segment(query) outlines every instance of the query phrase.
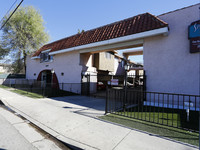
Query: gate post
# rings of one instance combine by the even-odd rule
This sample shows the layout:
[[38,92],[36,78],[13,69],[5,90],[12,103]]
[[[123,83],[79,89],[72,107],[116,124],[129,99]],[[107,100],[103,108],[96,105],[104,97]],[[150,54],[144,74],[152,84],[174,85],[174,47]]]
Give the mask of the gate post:
[[108,112],[108,87],[107,85],[106,92],[106,97],[105,110],[105,116]]
[[84,95],[83,90],[83,73],[81,73],[81,95]]
[[125,74],[124,85],[124,90],[123,88],[124,93],[123,104],[123,111],[125,112],[127,100],[127,70],[125,70]]
[[87,90],[87,95],[90,95],[90,74],[87,74],[87,89],[88,91]]
[[143,78],[143,91],[146,91],[146,74],[144,69]]
[[200,150],[200,106],[199,108],[199,150]]
[[143,101],[146,101],[146,76],[145,71],[144,69],[143,78]]

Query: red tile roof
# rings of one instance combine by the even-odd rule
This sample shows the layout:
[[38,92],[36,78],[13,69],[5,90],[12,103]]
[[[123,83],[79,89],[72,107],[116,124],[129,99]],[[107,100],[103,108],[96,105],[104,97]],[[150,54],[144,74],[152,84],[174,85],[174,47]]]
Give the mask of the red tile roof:
[[127,19],[110,24],[94,29],[83,32],[84,33],[74,35],[54,42],[45,45],[38,50],[33,56],[37,56],[41,53],[39,52],[49,49],[51,49],[50,53],[51,52],[74,47],[88,44],[97,42],[116,38],[134,34],[160,28],[164,27],[168,27],[168,24],[161,20],[157,17],[149,13],[145,13]]

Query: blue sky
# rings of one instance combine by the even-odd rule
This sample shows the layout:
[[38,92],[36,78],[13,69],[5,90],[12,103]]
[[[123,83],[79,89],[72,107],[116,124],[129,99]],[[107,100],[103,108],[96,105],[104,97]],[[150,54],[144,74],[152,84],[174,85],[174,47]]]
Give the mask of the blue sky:
[[[195,4],[200,2],[197,0],[165,0],[167,1],[159,0],[100,0],[24,0],[22,6],[32,5],[39,10],[45,22],[46,31],[50,34],[50,42],[58,40],[62,38],[70,36],[76,34],[79,28],[81,31],[82,29],[87,30],[91,29],[111,23],[143,13],[149,12],[155,15],[158,15],[181,8]],[[0,19],[4,16],[11,6],[16,0],[0,0]],[[21,0],[17,0],[16,6]]]
[[[155,15],[157,15],[191,5],[195,4],[199,2],[199,0],[169,0],[165,1],[161,0],[138,0],[140,1],[132,0],[24,0],[22,6],[31,5],[38,9],[43,17],[45,24],[46,29],[50,35],[51,39],[50,41],[54,41],[77,33],[78,29],[83,30],[81,29],[87,30],[95,28],[104,25],[127,18],[137,15],[142,13],[149,12]],[[0,0],[1,4],[0,5],[0,18],[2,18],[6,13],[11,6],[16,0]],[[22,0],[17,0],[17,4]]]

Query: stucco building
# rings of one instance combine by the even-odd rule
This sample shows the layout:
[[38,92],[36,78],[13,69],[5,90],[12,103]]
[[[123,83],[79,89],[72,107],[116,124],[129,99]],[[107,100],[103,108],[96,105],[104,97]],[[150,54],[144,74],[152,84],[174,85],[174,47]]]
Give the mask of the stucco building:
[[[168,23],[169,31],[167,36],[158,36],[149,38],[145,38],[143,46],[144,50],[144,70],[146,71],[147,79],[147,90],[150,91],[175,93],[186,94],[200,95],[200,60],[199,58],[200,54],[200,50],[196,53],[190,53],[190,41],[188,38],[189,33],[188,28],[193,22],[200,20],[199,16],[200,10],[199,11],[200,4],[195,5],[191,6],[177,10],[164,14],[158,16],[160,19]],[[200,37],[200,27],[197,32],[199,33],[199,39]]]
[[[199,4],[194,5],[157,16],[147,13],[142,14],[120,21],[110,24],[78,34],[50,43],[42,47],[29,59],[27,59],[27,79],[48,80],[50,83],[52,78],[51,71],[52,69],[54,71],[53,78],[53,82],[66,83],[80,83],[84,81],[83,76],[87,74],[93,75],[95,76],[90,76],[91,87],[95,87],[97,80],[96,76],[99,72],[116,73],[119,66],[122,65],[115,66],[115,61],[114,50],[119,50],[138,47],[143,47],[142,51],[144,62],[144,68],[146,75],[146,90],[148,91],[155,92],[189,94],[199,95],[200,91],[199,87],[200,81],[200,67],[199,51],[193,52],[190,51],[190,41],[188,38],[188,28],[192,23],[197,22],[198,27],[196,32],[200,31],[199,22]],[[73,90],[79,93],[81,92],[81,86],[76,86]]]

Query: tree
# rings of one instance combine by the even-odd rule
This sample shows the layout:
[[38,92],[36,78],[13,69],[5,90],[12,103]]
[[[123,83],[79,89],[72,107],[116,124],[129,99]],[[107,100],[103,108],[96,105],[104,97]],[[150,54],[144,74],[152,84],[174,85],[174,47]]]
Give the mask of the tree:
[[0,59],[4,58],[7,54],[8,56],[9,50],[7,49],[2,48],[1,43],[0,45]]
[[[14,62],[14,63],[15,68],[19,68],[15,71],[18,73],[20,68],[24,68],[26,74],[26,61],[27,55],[28,55],[34,52],[49,40],[49,36],[45,30],[44,26],[44,22],[43,19],[38,10],[31,6],[26,6],[28,7],[20,7],[5,25],[3,28],[3,33],[0,44],[1,44],[0,48],[1,52],[0,52],[0,56],[4,56],[7,54],[11,54],[15,57]],[[3,22],[4,23],[5,22],[7,18],[5,18]],[[19,66],[22,65],[23,63],[23,66]],[[1,55],[2,52],[3,55]]]
[[86,31],[82,30],[81,32],[79,28],[78,30],[78,34],[84,33]]

